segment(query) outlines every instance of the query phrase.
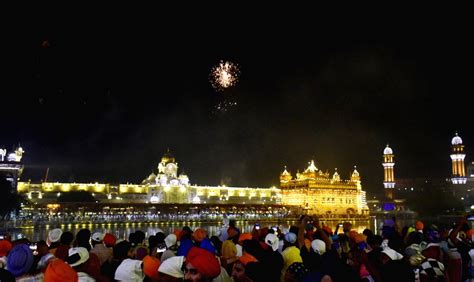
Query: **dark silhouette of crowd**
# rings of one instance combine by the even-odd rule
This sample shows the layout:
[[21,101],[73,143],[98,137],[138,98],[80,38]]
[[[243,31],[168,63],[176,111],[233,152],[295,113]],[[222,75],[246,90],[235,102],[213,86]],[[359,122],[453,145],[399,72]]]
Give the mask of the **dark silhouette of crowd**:
[[435,225],[425,226],[420,220],[413,226],[399,227],[395,218],[385,220],[382,229],[375,233],[367,228],[361,233],[356,232],[348,222],[339,224],[334,231],[320,223],[317,217],[302,216],[297,224],[284,231],[277,227],[255,225],[251,232],[241,232],[234,220],[222,225],[217,233],[212,236],[203,228],[192,229],[186,226],[167,235],[161,231],[147,238],[142,231],[132,232],[127,240],[119,240],[110,233],[92,233],[87,229],[82,229],[75,234],[59,229],[50,230],[46,239],[38,242],[31,242],[26,239],[13,240],[6,234],[0,241],[0,281],[177,281],[249,282],[254,281],[276,282],[319,281],[446,281],[450,282],[471,281],[474,271],[472,244],[474,232],[464,217],[450,228],[439,228]]

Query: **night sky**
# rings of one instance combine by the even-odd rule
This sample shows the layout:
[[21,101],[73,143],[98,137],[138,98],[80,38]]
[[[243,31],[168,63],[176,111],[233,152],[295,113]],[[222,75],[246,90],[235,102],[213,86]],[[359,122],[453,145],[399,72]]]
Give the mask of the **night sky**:
[[[221,13],[204,14],[153,12],[124,11],[120,14],[101,13],[86,17],[73,17],[66,13],[44,16],[40,14],[26,20],[18,19],[5,34],[1,56],[2,130],[0,145],[9,149],[20,142],[26,153],[24,157],[25,169],[22,180],[40,181],[49,166],[49,181],[138,183],[156,168],[163,153],[169,148],[193,184],[249,186],[267,187],[278,184],[279,175],[285,164],[294,175],[297,169],[303,170],[312,158],[317,166],[332,173],[336,167],[343,178],[347,178],[355,164],[361,174],[364,187],[369,193],[382,189],[382,151],[388,142],[396,155],[396,176],[404,178],[427,177],[443,178],[450,175],[450,141],[457,129],[466,146],[468,161],[473,159],[474,141],[472,106],[473,54],[472,32],[460,17],[424,19],[414,15],[409,19],[398,17],[387,19],[382,15],[375,19],[363,16],[323,18],[305,15]],[[209,72],[221,59],[240,64],[241,76],[236,87],[218,93],[209,84]],[[226,111],[215,111],[216,105],[229,100],[238,103]]]

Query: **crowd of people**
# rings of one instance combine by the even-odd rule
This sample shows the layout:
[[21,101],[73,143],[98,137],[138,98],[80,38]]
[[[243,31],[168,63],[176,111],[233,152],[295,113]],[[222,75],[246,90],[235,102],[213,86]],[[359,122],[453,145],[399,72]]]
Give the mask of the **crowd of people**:
[[25,238],[13,241],[8,235],[0,238],[0,281],[51,281],[55,282],[80,281],[209,281],[221,282],[230,281],[240,282],[263,281],[268,282],[327,281],[471,281],[474,252],[471,247],[474,232],[464,217],[450,228],[441,229],[434,225],[426,226],[419,220],[414,226],[399,227],[395,219],[385,219],[380,236],[368,229],[358,234],[348,222],[338,225],[335,230],[321,224],[316,217],[302,216],[297,224],[287,230],[256,224],[251,232],[241,232],[234,221],[227,222],[212,236],[203,228],[192,229],[186,226],[169,234],[159,232],[147,238],[142,231],[132,232],[127,240],[118,240],[114,235],[82,229],[75,234],[59,229],[50,230],[46,240],[32,243]]

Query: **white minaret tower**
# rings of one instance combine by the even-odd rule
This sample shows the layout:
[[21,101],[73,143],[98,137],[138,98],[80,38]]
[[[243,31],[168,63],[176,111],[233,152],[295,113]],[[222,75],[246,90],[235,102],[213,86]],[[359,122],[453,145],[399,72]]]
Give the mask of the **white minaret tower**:
[[382,164],[384,168],[384,180],[383,185],[384,183],[385,194],[386,198],[392,200],[393,198],[393,191],[395,187],[394,166],[395,165],[393,151],[389,146],[387,143],[387,145],[383,152],[383,162]]
[[453,184],[466,184],[465,168],[464,161],[465,157],[464,148],[461,137],[459,137],[457,131],[451,142],[452,146],[452,152],[450,156],[452,161],[452,176],[451,180]]

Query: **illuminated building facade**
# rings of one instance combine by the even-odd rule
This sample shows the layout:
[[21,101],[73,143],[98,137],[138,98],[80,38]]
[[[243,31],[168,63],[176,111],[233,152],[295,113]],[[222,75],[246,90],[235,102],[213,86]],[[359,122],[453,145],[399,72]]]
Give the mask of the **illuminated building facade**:
[[452,161],[452,175],[451,180],[453,184],[466,184],[466,180],[467,180],[465,172],[465,166],[464,161],[465,157],[464,148],[463,142],[460,136],[459,137],[457,131],[451,142],[452,146],[452,152],[450,156]]
[[303,173],[296,173],[295,179],[286,168],[280,176],[281,202],[285,205],[296,205],[308,210],[310,214],[338,215],[347,214],[351,215],[360,214],[368,214],[368,209],[366,201],[366,193],[362,190],[360,174],[355,167],[349,180],[342,180],[336,169],[331,177],[329,173],[324,173],[315,166],[314,161],[311,161],[306,169]]
[[24,151],[20,145],[15,151],[8,154],[6,149],[0,149],[0,176],[8,181],[11,185],[12,192],[16,190],[19,178],[21,175],[24,167],[21,161]]
[[188,176],[183,173],[178,174],[178,164],[172,154],[168,151],[161,159],[156,171],[151,173],[141,184],[119,184],[119,185],[95,183],[61,183],[45,182],[36,184],[28,182],[20,182],[17,189],[19,193],[26,194],[29,199],[34,200],[38,203],[50,203],[56,200],[63,193],[74,191],[83,191],[91,193],[94,198],[102,203],[134,203],[141,204],[145,203],[158,204],[271,204],[280,204],[281,200],[280,189],[274,188],[258,188],[238,187],[216,186],[203,186],[191,185]]
[[393,193],[395,186],[394,165],[395,165],[394,158],[393,150],[390,148],[388,144],[387,145],[383,152],[383,162],[382,164],[384,168],[384,181],[383,183],[385,191],[385,197],[390,200],[394,199]]
[[191,185],[188,176],[182,173],[178,175],[178,164],[172,154],[168,151],[162,158],[156,170],[151,173],[141,184],[121,184],[117,185],[96,183],[58,183],[48,182],[38,183],[22,182],[18,183],[18,192],[26,195],[33,202],[44,205],[55,203],[63,193],[83,191],[90,193],[99,204],[193,204],[240,205],[279,205],[292,206],[298,209],[305,209],[314,214],[335,215],[364,215],[368,214],[365,191],[362,191],[360,176],[356,168],[352,173],[350,180],[342,180],[336,170],[332,176],[317,169],[312,161],[304,173],[297,173],[295,180],[286,169],[280,176],[281,187],[261,188],[214,186],[203,186]]

